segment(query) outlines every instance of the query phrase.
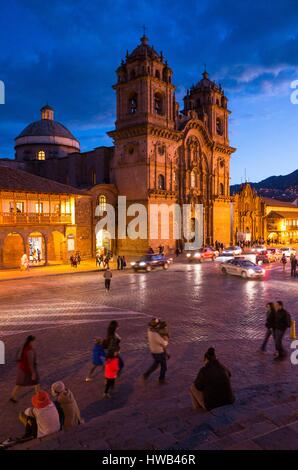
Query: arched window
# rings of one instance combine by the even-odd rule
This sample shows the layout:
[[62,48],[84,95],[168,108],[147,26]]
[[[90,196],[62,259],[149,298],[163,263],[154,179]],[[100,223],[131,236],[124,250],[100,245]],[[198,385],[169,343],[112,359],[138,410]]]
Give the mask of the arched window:
[[158,189],[161,190],[165,190],[165,179],[164,175],[160,174],[158,177]]
[[196,102],[197,107],[200,107],[201,105],[201,101],[199,97]]
[[136,75],[135,71],[133,68],[130,73],[130,79],[134,79]]
[[154,109],[155,113],[159,115],[163,115],[163,98],[161,94],[157,92],[154,96]]
[[128,103],[128,109],[130,114],[135,114],[137,111],[138,101],[137,97],[138,98],[136,93],[134,93],[134,94],[130,96]]
[[45,157],[45,152],[43,150],[39,150],[37,154],[37,159],[40,160],[45,160],[46,156]]
[[219,195],[222,196],[224,195],[224,187],[223,183],[220,183],[219,186]]
[[194,171],[192,171],[191,174],[190,180],[190,184],[191,188],[195,188],[196,186],[196,176]]
[[216,121],[216,131],[218,135],[223,135],[223,123],[221,118],[217,118]]
[[155,77],[159,79],[160,79],[160,72],[161,71],[157,70],[155,72]]
[[105,195],[99,195],[98,200],[98,202],[97,200],[100,210],[100,211],[105,212],[107,209],[107,200]]

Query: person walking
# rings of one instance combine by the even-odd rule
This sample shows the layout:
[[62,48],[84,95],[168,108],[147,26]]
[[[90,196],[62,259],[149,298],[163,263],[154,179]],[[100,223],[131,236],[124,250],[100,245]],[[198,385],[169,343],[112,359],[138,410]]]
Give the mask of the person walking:
[[105,365],[105,379],[106,379],[104,392],[103,397],[106,398],[110,398],[111,396],[109,392],[113,390],[115,383],[116,379],[118,376],[120,368],[119,360],[119,356],[117,351],[109,351],[107,354]]
[[124,362],[121,355],[120,354],[120,346],[121,338],[118,332],[119,330],[119,325],[117,321],[116,320],[112,320],[109,325],[107,330],[107,334],[106,338],[103,342],[103,346],[107,351],[107,355],[116,352],[118,353],[119,365],[119,372],[118,376],[120,374],[124,366]]
[[118,255],[117,260],[117,270],[120,270],[121,264],[121,257],[122,256]]
[[283,254],[281,260],[282,265],[283,269],[283,272],[285,272],[287,261],[286,256],[287,255]]
[[157,318],[153,318],[148,325],[148,332],[147,330],[148,338],[149,348],[153,358],[153,363],[143,375],[143,379],[146,381],[153,372],[160,367],[159,382],[161,384],[165,383],[165,377],[167,369],[167,360],[169,357],[167,351],[169,341],[167,337],[163,336],[159,333],[159,329],[161,321]]
[[266,351],[266,347],[269,339],[272,334],[274,340],[275,324],[275,317],[276,313],[274,303],[271,302],[267,304],[266,321],[266,325],[265,323],[266,329],[265,337],[264,339],[261,347],[261,351],[264,352]]
[[40,390],[39,379],[39,375],[37,370],[36,353],[33,344],[35,340],[35,336],[29,335],[26,339],[25,343],[18,353],[17,358],[18,365],[17,372],[16,384],[12,392],[10,399],[11,403],[17,403],[17,395],[21,387],[30,386],[34,386],[36,394]]
[[58,410],[62,411],[62,423],[60,418],[60,422],[62,425],[62,428],[66,429],[80,424],[84,422],[81,416],[79,408],[76,400],[73,394],[70,389],[66,388],[65,384],[61,380],[52,384],[51,389],[51,393],[55,404]]
[[276,313],[275,314],[275,345],[278,355],[273,359],[277,361],[284,359],[286,353],[283,347],[282,341],[285,333],[287,329],[291,326],[291,317],[289,313],[285,310],[282,301],[278,301],[275,306]]
[[108,265],[104,273],[103,278],[104,276],[105,291],[108,292],[110,291],[111,280],[112,278],[112,273],[109,267]]
[[297,264],[297,260],[296,255],[293,254],[291,257],[291,277],[295,277],[294,278],[296,277]]
[[231,374],[229,370],[217,360],[215,349],[210,347],[204,356],[205,365],[200,369],[195,381],[191,387],[190,390],[193,408],[197,410],[201,409],[206,410],[211,410],[218,407],[233,404],[235,400],[234,394],[233,394],[230,381]]
[[102,340],[98,338],[94,338],[94,344],[92,352],[92,366],[85,380],[87,382],[93,381],[92,380],[92,376],[97,367],[102,367],[104,366],[105,358],[105,352],[103,347]]
[[125,269],[127,264],[126,265],[126,260],[124,254],[122,257],[122,269]]

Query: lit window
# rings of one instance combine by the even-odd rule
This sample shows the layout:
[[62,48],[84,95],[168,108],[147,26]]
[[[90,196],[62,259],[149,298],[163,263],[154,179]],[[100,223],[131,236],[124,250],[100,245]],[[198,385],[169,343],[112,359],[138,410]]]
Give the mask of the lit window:
[[221,119],[219,118],[217,118],[216,121],[216,131],[218,135],[223,135],[223,123]]
[[106,197],[105,195],[100,195],[98,198],[98,202],[99,208],[101,212],[105,212],[107,209],[106,204],[107,206],[107,202]]
[[24,213],[24,202],[16,202],[16,212],[19,213]]
[[191,183],[191,188],[195,188],[196,184],[196,176],[194,172],[192,170],[191,175],[191,180],[190,185]]
[[161,94],[160,93],[156,93],[154,96],[154,110],[156,114],[162,115],[163,113],[163,99]]
[[164,175],[161,175],[161,173],[158,177],[158,189],[161,190],[165,190],[165,179]]
[[43,213],[43,203],[36,203],[35,206],[35,212],[38,213]]
[[38,151],[37,158],[39,160],[45,160],[45,152],[43,150],[39,150],[41,151]]
[[137,95],[135,92],[129,99],[128,106],[128,110],[130,114],[135,114],[137,111]]

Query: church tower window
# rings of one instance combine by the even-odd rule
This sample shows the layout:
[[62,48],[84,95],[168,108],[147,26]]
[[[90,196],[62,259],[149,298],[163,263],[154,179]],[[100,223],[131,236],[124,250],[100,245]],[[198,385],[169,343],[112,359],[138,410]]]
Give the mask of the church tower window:
[[37,154],[37,159],[40,160],[45,160],[46,156],[45,158],[45,152],[43,150],[39,150]]
[[159,115],[163,115],[163,98],[161,94],[157,92],[154,96],[154,109],[155,113]]
[[161,190],[165,190],[165,179],[164,175],[160,174],[158,177],[158,189]]
[[190,182],[191,188],[195,188],[196,184],[196,176],[194,171],[192,171],[191,174]]
[[159,79],[160,79],[160,74],[159,70],[156,70],[155,73],[155,77]]
[[138,98],[136,93],[134,93],[129,99],[128,108],[129,106],[129,113],[131,114],[135,114],[137,112]]
[[99,195],[98,199],[97,203],[98,202],[99,207],[100,211],[105,212],[107,209],[107,200],[105,195]]
[[219,195],[222,196],[224,195],[224,187],[223,183],[220,183],[219,186]]
[[217,118],[216,121],[216,131],[218,135],[223,135],[223,123],[221,119],[219,118]]

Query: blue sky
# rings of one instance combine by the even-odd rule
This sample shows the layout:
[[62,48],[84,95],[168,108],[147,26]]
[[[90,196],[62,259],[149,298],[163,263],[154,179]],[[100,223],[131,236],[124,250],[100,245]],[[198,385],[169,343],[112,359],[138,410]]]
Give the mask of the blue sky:
[[291,82],[298,79],[298,0],[251,1],[211,0],[184,1],[174,0],[125,0],[52,0],[46,3],[39,0],[11,0],[1,4],[0,31],[0,78],[6,85],[6,104],[0,106],[0,157],[13,157],[14,137],[30,122],[38,119],[41,106],[47,102],[55,108],[55,118],[67,126],[80,141],[82,150],[88,150],[100,145],[112,145],[105,133],[114,127],[115,111],[115,96],[111,86],[115,80],[115,70],[128,49],[130,52],[139,42],[143,24],[146,24],[149,41],[158,51],[162,50],[174,72],[174,82],[177,87],[177,98],[181,103],[186,89],[199,80],[205,63],[211,77],[222,84],[229,99],[229,106],[232,112],[230,123],[230,144],[238,148],[231,161],[231,183],[238,183],[244,178],[245,168],[248,179],[257,181],[274,174],[286,174],[298,168],[297,151],[298,106],[290,103]]

